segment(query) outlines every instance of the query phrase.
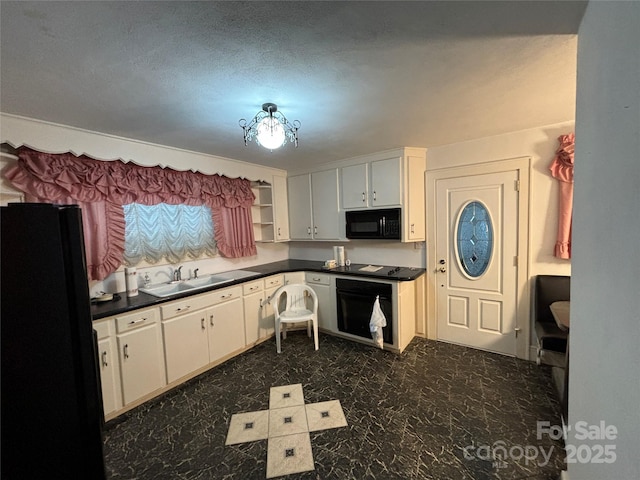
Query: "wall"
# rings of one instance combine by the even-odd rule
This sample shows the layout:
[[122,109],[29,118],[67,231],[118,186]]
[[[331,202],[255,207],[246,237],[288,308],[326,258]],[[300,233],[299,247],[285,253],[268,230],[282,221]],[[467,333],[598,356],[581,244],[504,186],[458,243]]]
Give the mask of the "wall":
[[[571,275],[571,261],[555,258],[553,254],[556,241],[558,214],[558,200],[559,192],[558,181],[551,176],[549,169],[557,148],[559,135],[574,132],[574,121],[562,123],[454,144],[430,148],[427,153],[427,172],[448,167],[462,166],[527,156],[531,157],[529,239],[529,256],[527,263],[530,279],[539,274]],[[530,320],[530,357],[535,350],[533,347],[536,343],[531,317]],[[427,228],[433,229],[434,219],[427,218]],[[529,293],[534,288],[530,280]]]
[[526,156],[531,156],[530,241],[529,275],[547,274],[570,275],[571,267],[569,260],[562,260],[553,256],[557,230],[559,183],[550,175],[549,166],[554,157],[558,144],[557,139],[559,135],[574,131],[574,122],[566,122],[522,131],[444,146],[430,148],[427,153],[427,171],[456,166],[474,164]]
[[[0,114],[1,136],[0,143],[9,143],[15,147],[25,145],[43,151],[59,153],[70,151],[106,161],[120,159],[133,162],[139,165],[150,166],[160,165],[180,170],[197,170],[207,174],[217,173],[231,177],[243,177],[252,180],[265,180],[271,183],[273,174],[286,175],[285,171],[209,155],[113,136],[6,114]],[[200,273],[216,273],[229,270],[250,267],[254,265],[287,259],[289,250],[287,243],[269,244],[257,244],[258,252],[257,256],[238,259],[230,259],[219,257],[184,263],[183,273],[200,267]],[[101,282],[92,282],[90,286],[92,296],[99,292],[120,292],[126,290],[123,270],[122,269]],[[153,282],[166,280],[174,266],[165,264],[152,267],[138,267],[140,277],[149,272]],[[9,156],[3,156],[0,169],[6,167]],[[4,191],[11,187],[2,182],[0,186]]]
[[582,421],[598,426],[601,421],[618,429],[617,439],[588,441],[577,438],[575,427],[570,431],[568,442],[588,455],[593,455],[597,445],[612,445],[616,456],[614,463],[589,462],[569,464],[567,477],[573,480],[624,480],[640,478],[640,459],[638,443],[640,439],[640,256],[637,252],[640,233],[638,215],[640,201],[640,2],[595,2],[591,1],[588,6],[579,31],[578,58],[574,211],[574,236],[570,348],[569,425]]

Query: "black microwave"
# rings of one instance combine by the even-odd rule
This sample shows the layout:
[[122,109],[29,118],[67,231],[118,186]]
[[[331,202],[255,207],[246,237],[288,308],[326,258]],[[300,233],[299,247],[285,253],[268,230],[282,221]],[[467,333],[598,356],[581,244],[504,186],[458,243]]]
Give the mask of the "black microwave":
[[393,208],[391,209],[385,209],[346,211],[346,237],[349,239],[382,239],[399,240],[401,233],[401,208]]

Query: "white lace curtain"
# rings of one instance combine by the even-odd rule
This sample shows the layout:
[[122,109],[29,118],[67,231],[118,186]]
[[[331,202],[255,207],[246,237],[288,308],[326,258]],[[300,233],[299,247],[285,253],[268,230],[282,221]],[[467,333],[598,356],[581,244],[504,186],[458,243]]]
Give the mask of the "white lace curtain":
[[216,244],[214,238],[214,228],[211,211],[207,206],[170,205],[165,203],[150,206],[134,203],[123,205],[126,225],[125,230],[125,244],[124,259],[126,265],[135,265],[143,260],[151,264],[157,263],[164,258],[171,263],[178,263],[186,258],[197,258],[204,254],[211,256],[216,255]]

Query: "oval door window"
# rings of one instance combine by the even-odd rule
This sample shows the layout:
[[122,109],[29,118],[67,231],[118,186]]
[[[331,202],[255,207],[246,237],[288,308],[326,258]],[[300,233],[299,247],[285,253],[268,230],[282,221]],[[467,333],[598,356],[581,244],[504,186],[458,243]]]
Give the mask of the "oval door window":
[[480,202],[476,201],[472,201],[463,208],[458,219],[456,241],[457,255],[466,274],[473,278],[479,278],[487,269],[491,259],[493,248],[493,240],[494,236],[492,222],[487,208]]

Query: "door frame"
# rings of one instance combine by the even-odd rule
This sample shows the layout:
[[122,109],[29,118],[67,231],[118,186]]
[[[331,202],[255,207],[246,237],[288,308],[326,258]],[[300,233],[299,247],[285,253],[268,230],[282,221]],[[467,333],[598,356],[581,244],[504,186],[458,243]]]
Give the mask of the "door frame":
[[426,296],[427,300],[427,337],[437,341],[436,294],[437,272],[436,257],[436,181],[446,179],[512,171],[517,170],[519,182],[518,227],[518,238],[517,243],[518,261],[516,311],[516,326],[519,330],[516,339],[516,357],[529,360],[530,329],[530,299],[529,278],[530,262],[529,253],[530,231],[530,182],[531,156],[514,158],[425,171],[426,200],[427,256],[426,262],[427,272]]

